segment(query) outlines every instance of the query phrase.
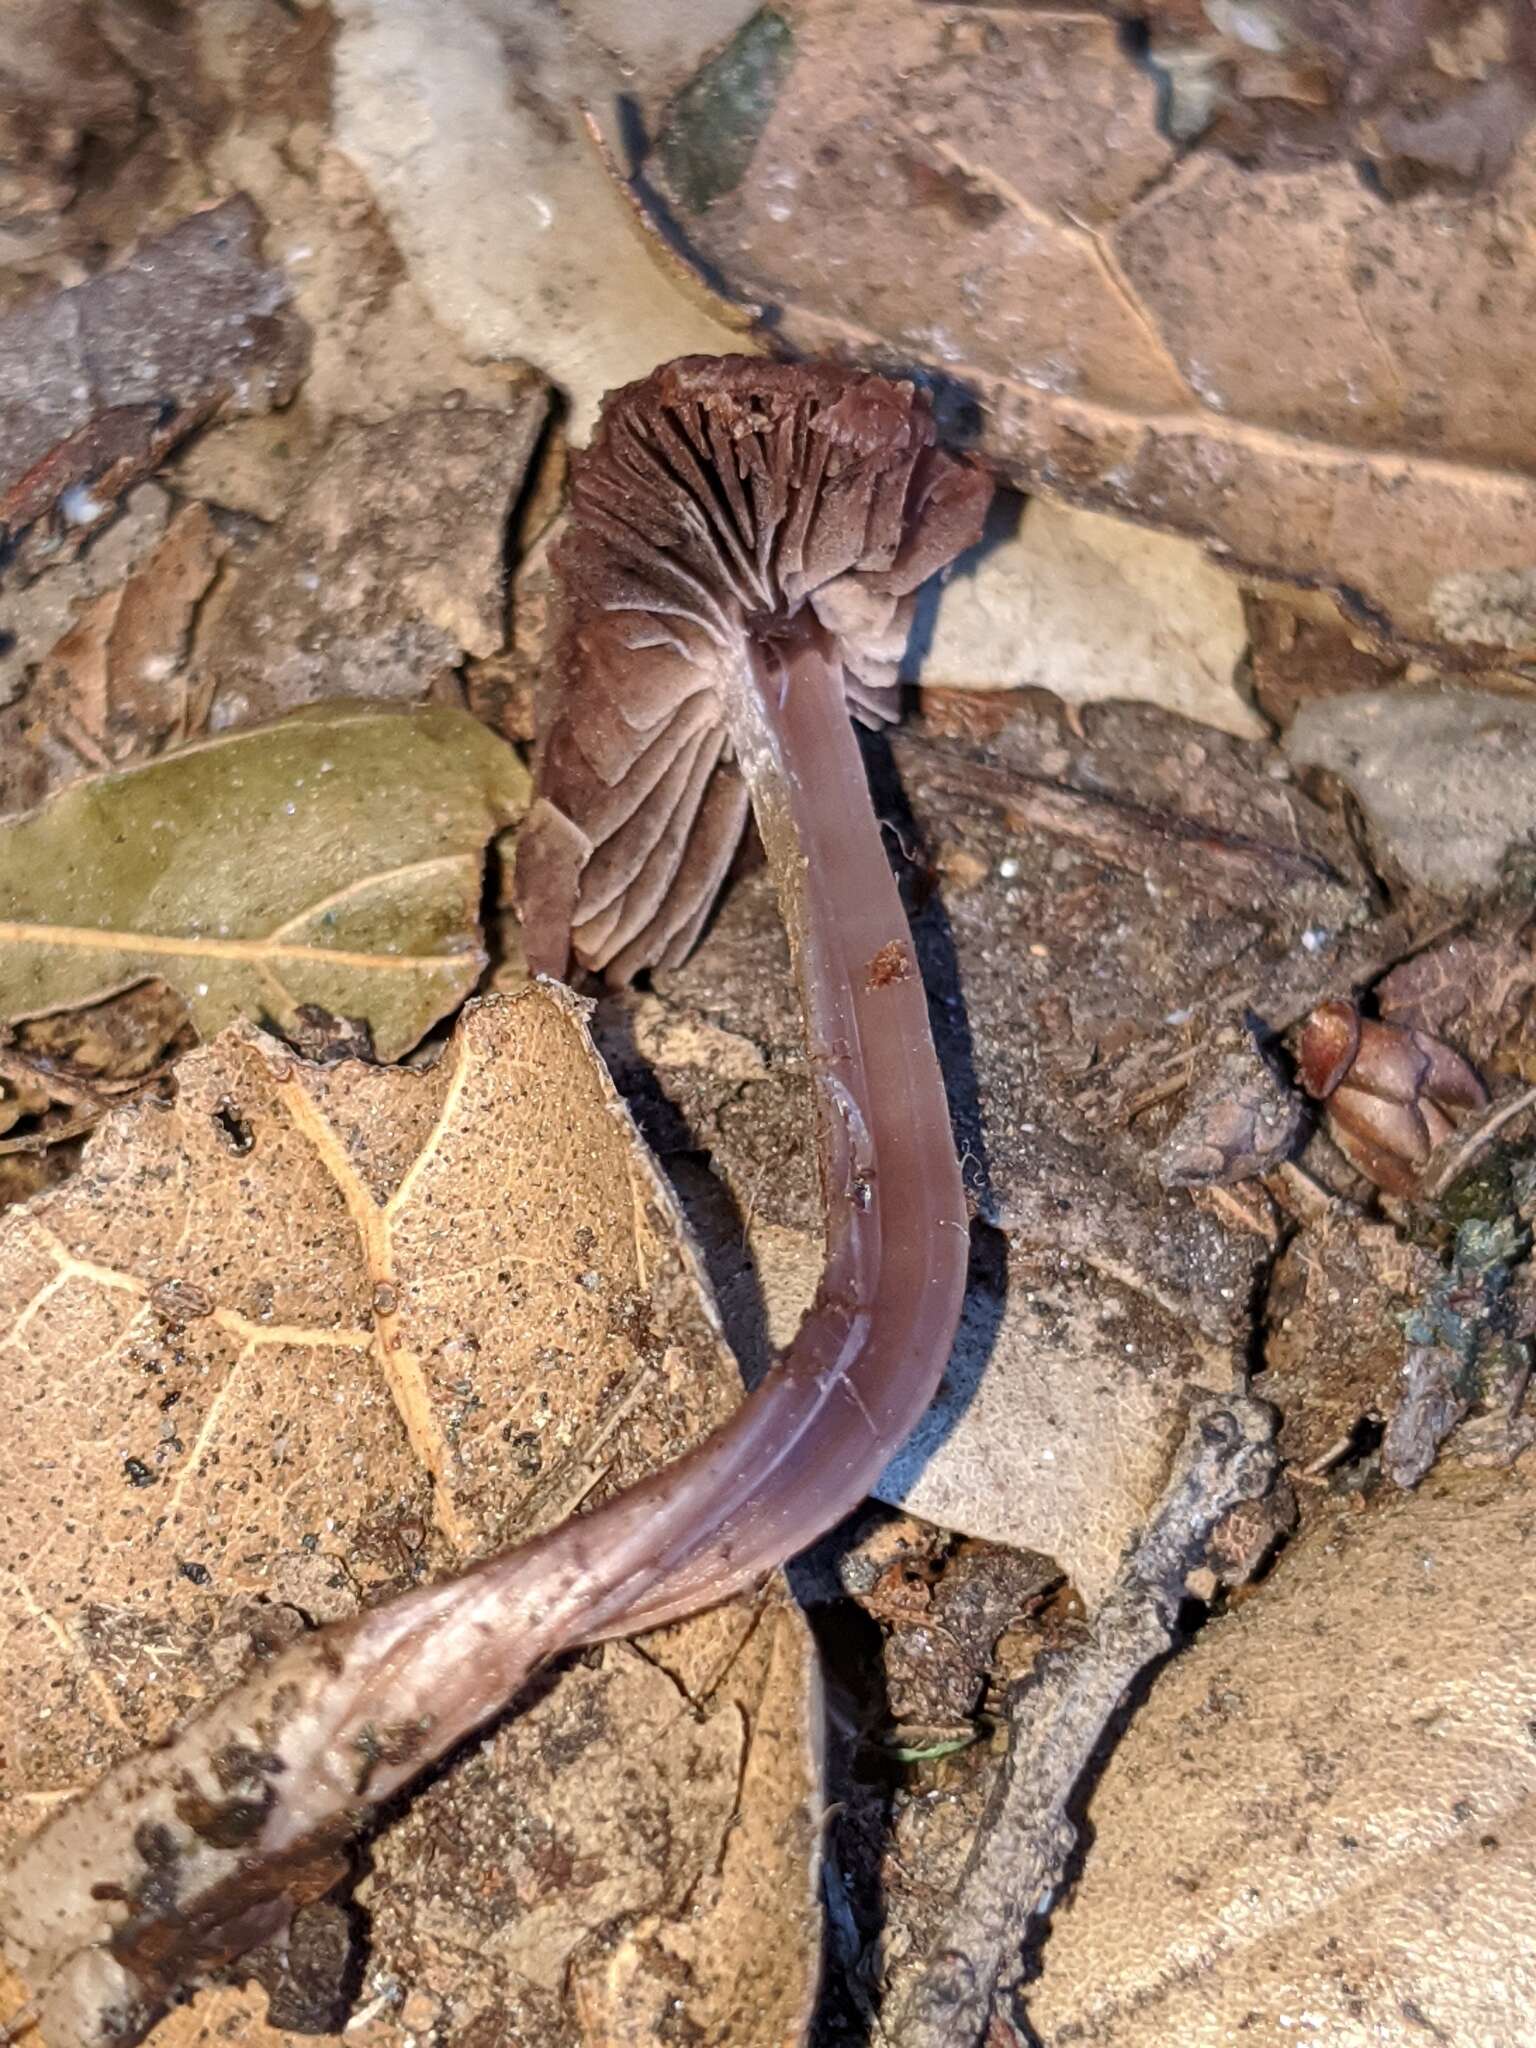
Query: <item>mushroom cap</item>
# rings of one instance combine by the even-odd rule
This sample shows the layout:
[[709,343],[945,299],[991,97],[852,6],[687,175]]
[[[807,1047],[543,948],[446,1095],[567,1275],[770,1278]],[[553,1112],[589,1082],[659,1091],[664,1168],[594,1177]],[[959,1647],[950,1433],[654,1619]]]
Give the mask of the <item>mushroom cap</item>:
[[539,757],[536,803],[518,850],[517,892],[531,966],[561,974],[569,956],[615,981],[686,956],[700,932],[745,828],[748,799],[726,724],[729,690],[750,682],[752,645],[802,622],[816,625],[841,664],[850,711],[871,726],[896,715],[896,674],[918,586],[979,536],[992,485],[977,465],[939,449],[927,401],[911,384],[829,365],[768,363],[748,356],[676,360],[608,397],[591,447],[573,463],[569,527],[555,554],[564,594],[559,708]]

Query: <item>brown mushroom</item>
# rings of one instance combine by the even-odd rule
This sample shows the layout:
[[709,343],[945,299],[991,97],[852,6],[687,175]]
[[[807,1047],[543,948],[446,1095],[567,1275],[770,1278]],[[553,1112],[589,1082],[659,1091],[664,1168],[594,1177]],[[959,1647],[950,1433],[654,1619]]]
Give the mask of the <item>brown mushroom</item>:
[[[505,1704],[533,1668],[562,1649],[647,1626],[721,1599],[806,1545],[867,1493],[930,1399],[948,1358],[964,1287],[968,1241],[961,1182],[923,991],[849,718],[886,715],[911,592],[978,533],[991,487],[979,470],[936,449],[928,407],[911,386],[831,368],[698,358],[673,364],[613,397],[573,483],[573,522],[559,559],[567,596],[565,705],[542,758],[540,800],[518,867],[531,958],[559,972],[568,953],[616,978],[685,953],[701,929],[752,804],[775,875],[801,992],[817,1092],[828,1255],[816,1299],[788,1353],[718,1432],[646,1482],[510,1552],[300,1641],[187,1724],[165,1748],[129,1759],[27,1843],[0,1877],[0,1921],[9,1955],[36,1991],[46,2037],[86,2044],[137,2040],[184,1978],[264,1938],[336,1877],[336,1849],[365,1815]],[[233,1807],[248,1820],[237,1836],[204,1821]]]

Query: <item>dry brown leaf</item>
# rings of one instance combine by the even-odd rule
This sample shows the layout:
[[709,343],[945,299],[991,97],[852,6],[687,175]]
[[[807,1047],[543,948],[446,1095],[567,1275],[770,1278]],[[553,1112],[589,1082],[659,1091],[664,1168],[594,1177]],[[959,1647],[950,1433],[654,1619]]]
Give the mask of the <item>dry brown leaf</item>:
[[1449,1039],[1481,1070],[1514,1073],[1529,1082],[1536,1079],[1536,926],[1522,917],[1513,927],[1482,934],[1460,934],[1394,968],[1376,989],[1382,1018]]
[[1416,1494],[1323,1521],[1285,1555],[1261,1595],[1215,1623],[1162,1675],[1109,1763],[1087,1809],[1093,1844],[1077,1888],[1053,1918],[1040,1980],[1023,1994],[1041,2048],[1215,2048],[1314,2039],[1333,2048],[1377,2048],[1381,2042],[1515,2043],[1528,2038],[1536,1935],[1536,1749],[1530,1740],[1536,1693],[1536,1460],[1499,1474],[1437,1471]]
[[[64,1796],[231,1680],[253,1649],[539,1529],[665,1460],[729,1411],[737,1379],[670,1197],[590,1048],[576,1003],[532,989],[468,1009],[443,1059],[429,1072],[301,1061],[261,1034],[237,1027],[180,1063],[174,1102],[138,1102],[107,1120],[72,1182],[0,1223],[0,1297],[7,1303],[13,1485],[7,1495],[5,1829],[29,1834]],[[816,1977],[814,1883],[817,1807],[812,1661],[800,1617],[776,1592],[580,1662],[439,1779],[373,1847],[375,1937],[360,2009],[382,1997],[376,2041],[394,2048],[433,2021],[454,2041],[606,2042],[615,1987],[708,2016],[756,2011],[734,2039],[768,2048],[796,2038]],[[190,2043],[202,2002],[167,2023],[166,2040]],[[530,2033],[493,2031],[499,2008],[527,2012]]]
[[[958,406],[981,400],[983,446],[1018,484],[1199,537],[1224,557],[1308,587],[1322,584],[1378,638],[1447,647],[1465,661],[1509,658],[1467,627],[1458,575],[1484,576],[1536,561],[1536,399],[1523,362],[1536,255],[1522,228],[1536,183],[1536,139],[1528,132],[1493,188],[1386,198],[1346,158],[1260,172],[1210,151],[1182,157],[1158,124],[1158,83],[1104,14],[1019,8],[958,15],[890,0],[784,0],[794,53],[740,181],[699,208],[674,194],[692,248],[744,297],[767,304],[791,345],[873,361],[923,362],[952,387]],[[1517,636],[1536,647],[1529,603]]]
[[28,692],[0,718],[0,808],[23,810],[78,776],[152,756],[165,745],[189,737],[192,731],[185,664],[197,609],[213,581],[227,545],[203,504],[189,504],[179,511],[152,552],[119,584],[90,601],[44,660]]

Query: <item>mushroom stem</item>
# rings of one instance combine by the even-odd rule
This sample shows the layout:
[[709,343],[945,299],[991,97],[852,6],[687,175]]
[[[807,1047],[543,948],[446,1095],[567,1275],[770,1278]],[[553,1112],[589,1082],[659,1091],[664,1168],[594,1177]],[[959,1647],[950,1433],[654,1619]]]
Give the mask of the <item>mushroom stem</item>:
[[656,1581],[642,1602],[625,1610],[624,1627],[647,1626],[735,1589],[812,1542],[865,1496],[933,1398],[951,1349],[965,1287],[969,1233],[962,1184],[923,988],[845,701],[841,665],[814,620],[802,612],[788,632],[754,645],[725,713],[778,889],[804,1015],[808,1058],[816,1084],[827,1259],[814,1302],[786,1354],[723,1431],[667,1473],[674,1504],[688,1491],[714,1524],[706,1539],[683,1512],[676,1539],[653,1530]]

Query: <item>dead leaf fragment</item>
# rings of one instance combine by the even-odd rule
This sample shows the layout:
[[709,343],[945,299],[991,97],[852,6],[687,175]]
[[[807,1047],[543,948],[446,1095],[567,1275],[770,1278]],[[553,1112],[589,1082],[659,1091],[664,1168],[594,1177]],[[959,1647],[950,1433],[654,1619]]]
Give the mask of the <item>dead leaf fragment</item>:
[[1536,927],[1522,920],[1514,928],[1482,934],[1459,934],[1395,967],[1377,987],[1382,1019],[1451,1040],[1481,1068],[1536,1081]]
[[[592,1051],[574,998],[534,988],[471,1007],[431,1070],[308,1063],[241,1026],[181,1061],[172,1102],[138,1102],[109,1118],[70,1184],[0,1223],[15,1484],[4,1503],[8,1669],[0,1829],[30,1834],[63,1796],[233,1679],[257,1647],[534,1532],[678,1453],[728,1412],[740,1388],[672,1200]],[[623,2036],[615,1998],[753,2048],[796,2040],[817,1979],[815,1880],[819,1802],[811,1647],[799,1614],[774,1591],[578,1662],[449,1768],[372,1842],[370,1966],[347,2038],[398,2048],[434,2024],[452,2041],[535,2038],[550,2048],[605,2048]],[[167,2043],[200,2041],[233,1994],[214,1989],[164,2023]]]
[[67,206],[77,192],[86,142],[115,156],[133,136],[139,120],[132,76],[117,61],[81,0],[11,0],[0,59],[0,229],[36,221]]
[[74,1007],[156,974],[183,993],[204,1036],[239,1014],[285,1021],[305,1002],[368,1020],[382,1059],[396,1058],[471,990],[483,966],[477,931],[484,843],[526,803],[526,774],[511,751],[464,712],[338,705],[191,747],[146,766],[75,784],[32,812],[0,826],[0,1015],[12,1020]]
[[0,526],[13,534],[59,506],[64,526],[78,536],[101,522],[122,490],[148,472],[190,429],[225,405],[245,412],[265,410],[290,398],[305,364],[305,330],[287,306],[288,287],[281,273],[263,266],[258,249],[259,217],[249,199],[236,197],[185,220],[84,284],[29,301],[0,320]]
[[205,506],[190,503],[177,514],[155,548],[127,579],[91,601],[46,657],[25,696],[0,719],[0,753],[6,762],[0,802],[7,809],[25,809],[81,775],[150,757],[190,734],[186,661],[196,610],[215,577],[226,547]]
[[374,424],[340,427],[282,519],[229,576],[209,606],[198,649],[202,699],[213,731],[263,720],[321,698],[352,696],[386,699],[418,699],[466,655],[490,655],[504,639],[503,565],[509,512],[544,420],[546,393],[531,386],[506,407],[420,408]]
[[1405,1346],[1403,1320],[1436,1279],[1437,1262],[1430,1252],[1409,1242],[1387,1224],[1365,1222],[1342,1206],[1296,1234],[1277,1261],[1266,1301],[1265,1371],[1256,1385],[1280,1412],[1280,1448],[1293,1465],[1320,1469],[1346,1453],[1361,1422],[1381,1423],[1390,1411]]
[[1335,2048],[1373,2048],[1382,2041],[1517,2042],[1527,2033],[1536,1920],[1536,1754],[1529,1733],[1536,1702],[1536,1478],[1529,1456],[1507,1473],[1436,1472],[1417,1494],[1383,1502],[1367,1517],[1343,1509],[1286,1552],[1259,1598],[1216,1620],[1160,1677],[1108,1765],[1087,1809],[1094,1842],[1079,1883],[1056,1914],[1025,2006],[1043,2048],[1093,2041],[1097,2048],[1227,2048],[1235,2040],[1273,2042],[1313,2036]]

